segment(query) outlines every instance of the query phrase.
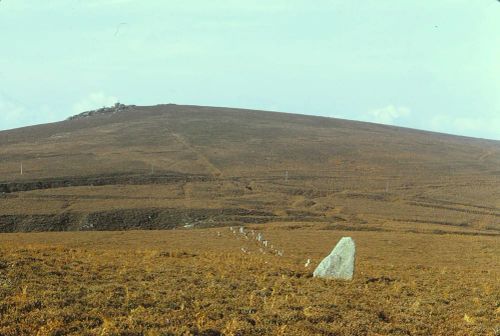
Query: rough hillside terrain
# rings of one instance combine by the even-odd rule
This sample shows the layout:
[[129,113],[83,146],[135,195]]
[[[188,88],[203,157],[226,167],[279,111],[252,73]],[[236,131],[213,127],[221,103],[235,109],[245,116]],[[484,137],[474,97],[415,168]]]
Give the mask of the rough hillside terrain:
[[[467,138],[358,122],[298,115],[232,109],[168,105],[145,107],[120,105],[81,114],[62,122],[0,132],[0,232],[0,299],[0,336],[110,335],[133,336],[196,335],[200,336],[237,335],[387,335],[500,336],[500,142]],[[313,270],[342,236],[352,236],[358,248],[353,281],[313,279]],[[267,246],[255,240],[259,232],[268,242]],[[72,231],[25,233],[20,231]]]
[[352,230],[454,232],[469,234],[498,235],[500,230],[500,142],[461,137],[374,124],[310,116],[235,109],[170,105],[146,107],[118,105],[114,107],[81,114],[66,121],[0,132],[0,230],[6,232],[18,231],[151,229],[184,226],[204,227],[250,223],[304,222]]

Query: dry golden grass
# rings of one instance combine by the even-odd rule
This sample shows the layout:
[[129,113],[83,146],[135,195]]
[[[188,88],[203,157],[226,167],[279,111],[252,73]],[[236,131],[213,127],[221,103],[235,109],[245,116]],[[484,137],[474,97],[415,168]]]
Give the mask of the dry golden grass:
[[[500,190],[499,186],[500,142],[459,137],[379,125],[317,117],[232,109],[168,105],[149,107],[134,107],[121,113],[0,132],[0,232],[179,228],[186,225],[204,229],[163,231],[34,233],[0,234],[0,335],[465,335],[500,335],[500,247]],[[328,281],[310,277],[314,268],[342,236],[353,236],[359,248],[356,277],[352,282]],[[262,232],[275,248],[285,253],[281,257],[268,250],[262,253],[256,242],[230,233],[228,229],[211,226],[245,225]],[[303,267],[307,259],[313,260],[310,268]]]
[[[255,226],[275,248],[285,252],[281,258],[268,249],[261,253],[257,241],[232,233],[227,228],[196,230],[9,234],[0,235],[0,335],[435,335],[497,335],[500,324],[500,251],[497,238],[386,232],[348,232],[302,228],[298,224]],[[345,235],[353,236],[358,246],[355,280],[348,282],[311,278],[313,268],[330,250],[339,238]],[[309,258],[313,261],[307,270],[303,264]]]

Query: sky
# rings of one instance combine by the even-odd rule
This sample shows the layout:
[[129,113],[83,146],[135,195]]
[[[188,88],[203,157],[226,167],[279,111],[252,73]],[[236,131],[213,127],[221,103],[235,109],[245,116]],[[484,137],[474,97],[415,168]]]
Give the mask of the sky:
[[246,1],[196,0],[0,0],[0,130],[63,120],[74,114],[119,102],[126,104],[151,105],[167,103],[235,107],[316,115],[373,122],[469,136],[500,140],[500,0],[434,0],[412,1],[388,0],[343,1],[331,0],[260,0]]

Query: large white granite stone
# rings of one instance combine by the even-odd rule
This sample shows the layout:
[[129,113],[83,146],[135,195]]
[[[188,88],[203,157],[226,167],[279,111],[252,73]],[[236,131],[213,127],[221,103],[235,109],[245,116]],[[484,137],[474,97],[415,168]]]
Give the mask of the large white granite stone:
[[337,279],[350,280],[353,278],[354,272],[355,259],[356,249],[354,241],[351,237],[342,237],[330,254],[322,260],[313,273],[314,277],[330,278]]

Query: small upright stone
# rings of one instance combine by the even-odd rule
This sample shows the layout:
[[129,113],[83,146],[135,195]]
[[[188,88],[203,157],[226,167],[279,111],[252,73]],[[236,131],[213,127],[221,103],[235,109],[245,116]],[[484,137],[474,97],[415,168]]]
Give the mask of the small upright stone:
[[342,237],[330,254],[322,260],[313,273],[314,277],[331,278],[335,279],[352,280],[354,271],[356,249],[354,241],[351,237]]
[[311,262],[310,258],[309,260],[308,258],[304,266],[306,268],[308,268]]

